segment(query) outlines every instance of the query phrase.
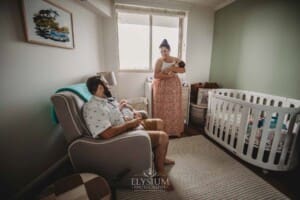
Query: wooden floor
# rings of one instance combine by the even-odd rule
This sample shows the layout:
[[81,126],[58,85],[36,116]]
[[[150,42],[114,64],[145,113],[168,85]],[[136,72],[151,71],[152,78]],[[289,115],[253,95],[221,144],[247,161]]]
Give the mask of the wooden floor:
[[[217,145],[237,160],[257,174],[259,176],[279,190],[290,198],[293,199],[300,199],[300,166],[298,166],[295,170],[288,172],[276,172],[270,171],[266,174],[264,174],[261,168],[257,167],[254,166],[240,159],[214,141],[207,137],[209,140]],[[185,127],[185,132],[182,137],[187,137],[200,134],[204,134],[204,130],[201,128],[191,125],[187,127]]]

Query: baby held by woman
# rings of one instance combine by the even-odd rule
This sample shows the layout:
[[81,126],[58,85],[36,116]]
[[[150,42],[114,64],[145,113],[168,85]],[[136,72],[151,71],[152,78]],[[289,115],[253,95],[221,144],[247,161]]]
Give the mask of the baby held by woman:
[[[174,65],[175,67],[184,68],[185,68],[185,62],[183,61],[178,61],[180,62],[176,62]],[[167,74],[173,73],[171,72],[173,71],[169,71],[166,73],[167,70],[163,71]]]

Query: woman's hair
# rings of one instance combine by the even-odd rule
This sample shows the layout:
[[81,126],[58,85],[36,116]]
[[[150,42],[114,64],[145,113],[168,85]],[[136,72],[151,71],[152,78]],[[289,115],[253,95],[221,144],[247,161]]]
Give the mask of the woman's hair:
[[86,85],[90,93],[94,95],[95,94],[97,90],[99,85],[102,85],[104,89],[104,92],[107,97],[112,97],[112,95],[105,83],[102,81],[100,76],[93,76],[89,78],[88,79],[86,83]]
[[161,43],[159,47],[160,48],[164,47],[168,49],[169,50],[170,50],[170,46],[167,40],[165,38]]

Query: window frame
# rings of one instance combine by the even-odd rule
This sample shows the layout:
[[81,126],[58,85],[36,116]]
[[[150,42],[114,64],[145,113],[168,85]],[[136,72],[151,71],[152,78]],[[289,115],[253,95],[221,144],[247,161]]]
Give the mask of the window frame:
[[[116,10],[115,14],[116,26],[117,33],[118,59],[118,71],[121,72],[139,72],[143,73],[152,72],[154,71],[154,66],[152,66],[156,63],[152,63],[152,59],[153,41],[152,42],[153,34],[153,15],[166,16],[174,16],[179,18],[178,25],[179,29],[178,38],[178,58],[182,59],[183,52],[184,34],[184,24],[186,15],[186,11],[175,11],[171,10],[154,8],[149,8],[132,6],[117,4],[115,6]],[[120,61],[119,40],[119,26],[118,22],[119,18],[119,13],[143,14],[150,16],[149,17],[149,42],[149,66],[145,69],[123,69],[122,70]]]

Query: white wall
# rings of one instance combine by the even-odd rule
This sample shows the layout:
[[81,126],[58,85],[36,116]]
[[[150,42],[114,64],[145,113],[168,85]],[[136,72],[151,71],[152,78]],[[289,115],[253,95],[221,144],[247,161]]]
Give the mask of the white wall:
[[186,68],[187,74],[187,78],[191,83],[198,82],[204,82],[209,80],[209,74],[210,68],[212,47],[213,35],[214,15],[214,11],[208,8],[192,7],[189,12],[187,28],[187,39],[186,60],[187,64]]
[[85,77],[92,75],[101,70],[103,63],[103,37],[101,32],[102,28],[102,20],[99,16],[72,0],[54,0],[57,4],[69,10],[73,13],[75,49],[65,49],[27,43],[24,36],[23,24],[21,10],[21,1],[17,0],[6,0],[0,2],[0,25],[1,29],[0,42],[0,90],[1,94],[0,109],[0,147],[3,155],[0,158],[0,169],[1,191],[8,191],[13,194],[33,179],[38,176],[66,153],[66,147],[65,140],[60,129],[52,123],[50,116],[50,96],[54,93],[57,88],[70,84],[85,80]]
[[94,12],[103,16],[104,17],[111,17],[112,15],[112,0],[84,0],[86,1],[79,0],[75,0],[79,3],[90,10]]
[[[214,10],[210,8],[201,7],[180,2],[157,0],[152,1],[148,0],[116,0],[117,3],[122,3],[154,7],[174,9],[188,11],[187,30],[186,57],[186,66],[187,72],[186,74],[187,80],[191,82],[208,81],[209,77],[213,32],[214,14]],[[117,28],[116,19],[114,16],[113,18],[105,18],[103,21],[104,47],[105,66],[106,70],[111,70],[118,72],[118,68],[119,64],[118,57]],[[119,97],[127,97],[144,96],[144,87],[143,89],[144,82],[147,76],[153,73],[147,73],[119,72],[117,73],[118,81],[118,91]]]

